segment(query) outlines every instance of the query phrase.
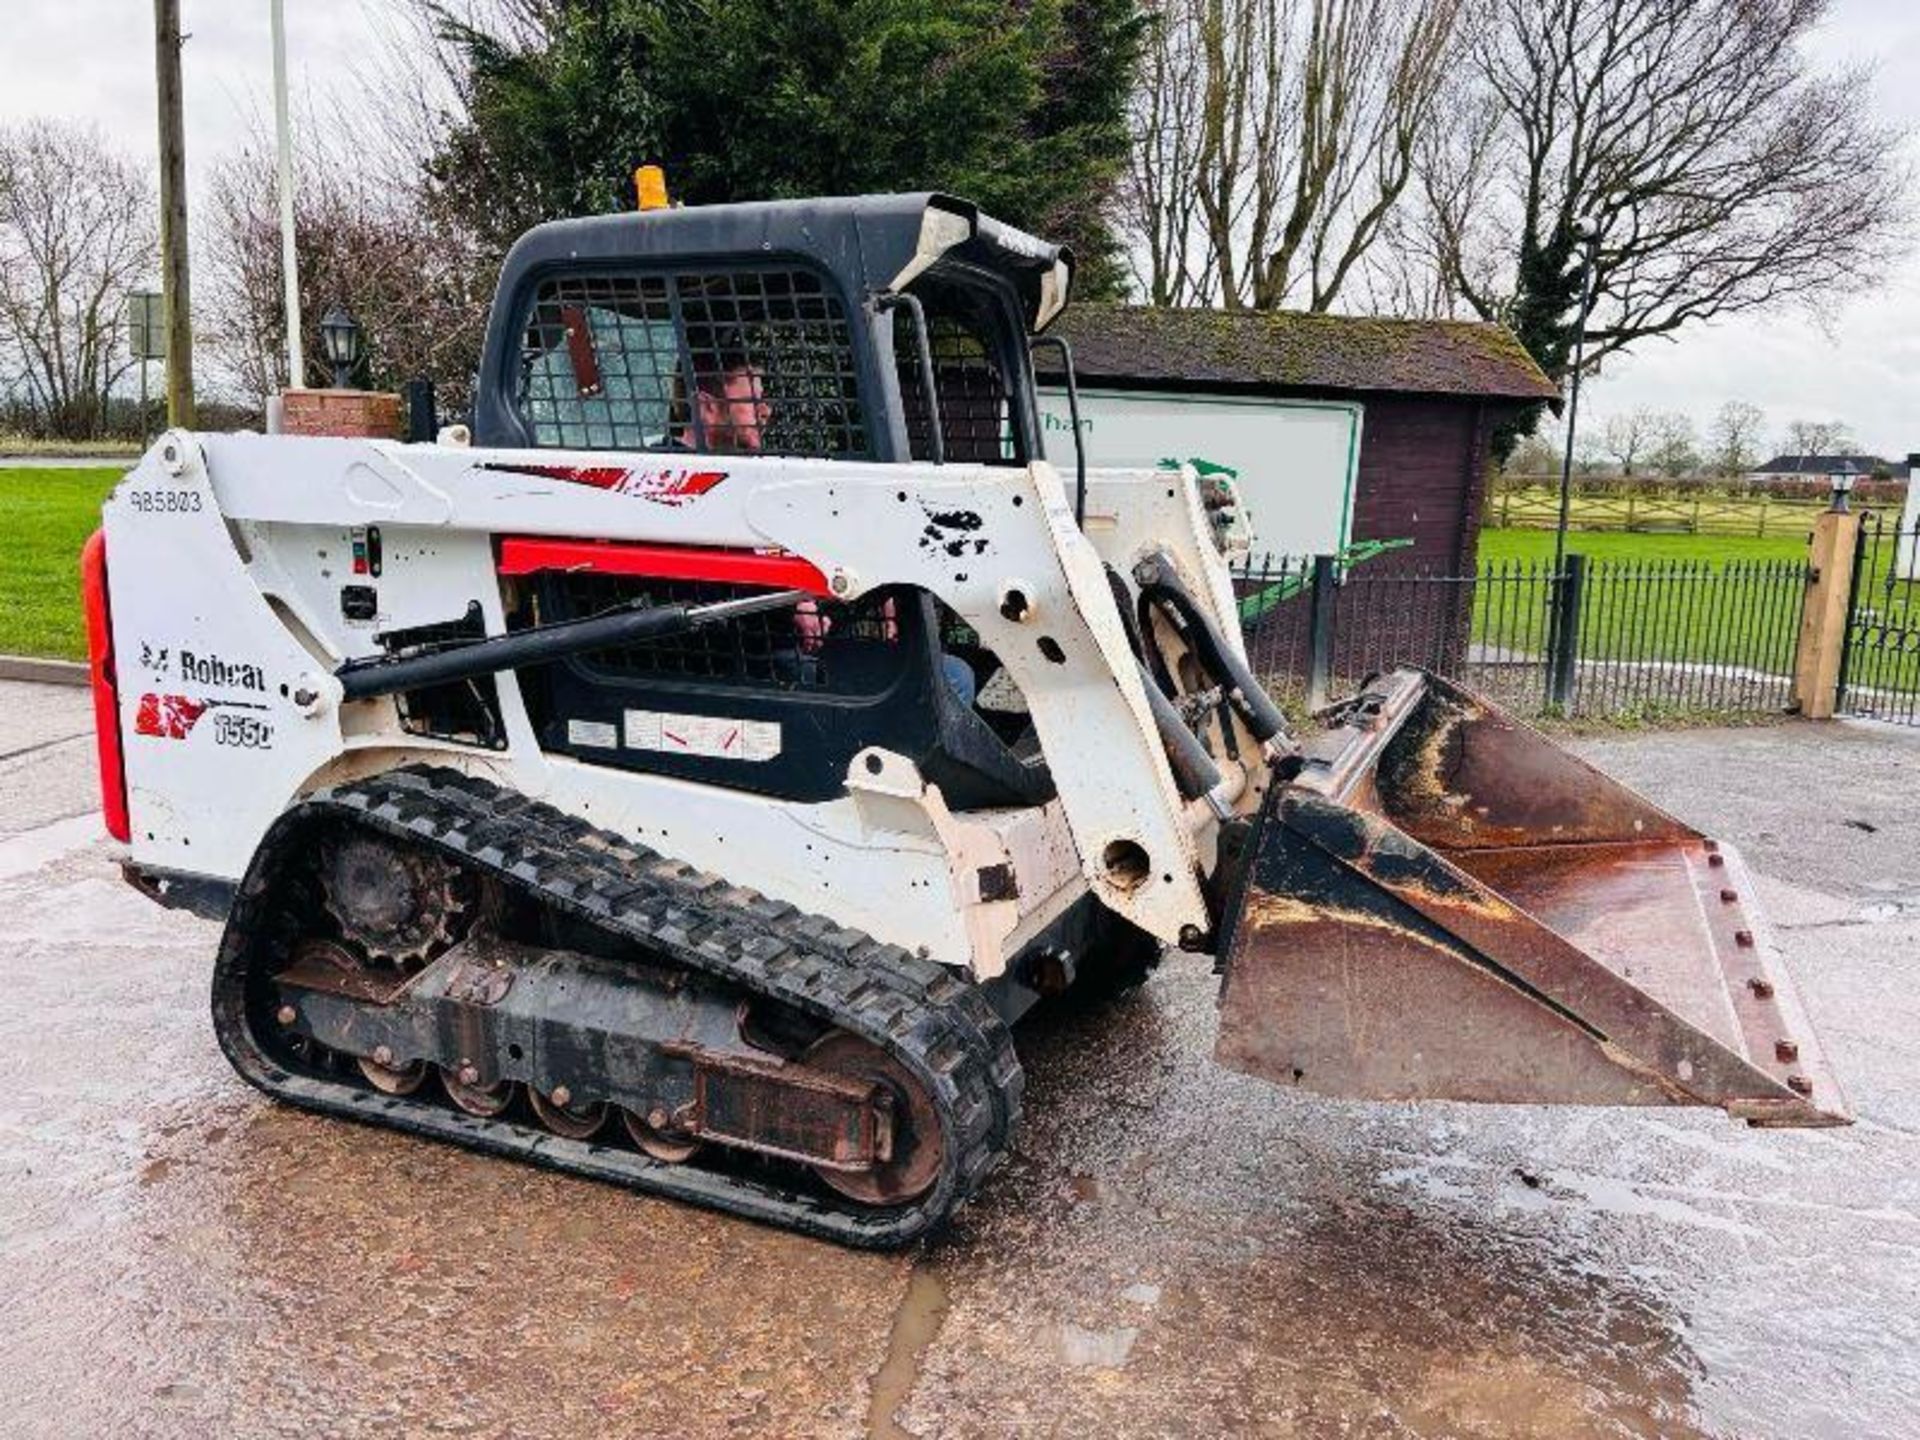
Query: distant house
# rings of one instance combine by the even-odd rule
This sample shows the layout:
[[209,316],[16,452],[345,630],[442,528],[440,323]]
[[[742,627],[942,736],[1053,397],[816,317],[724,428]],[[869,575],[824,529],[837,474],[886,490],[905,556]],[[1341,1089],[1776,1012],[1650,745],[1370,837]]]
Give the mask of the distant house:
[[1884,478],[1904,481],[1910,477],[1908,461],[1891,461],[1869,454],[1825,455],[1802,455],[1780,454],[1748,472],[1747,478],[1755,480],[1822,480],[1849,463],[1860,478]]
[[[1234,312],[1084,302],[1069,307],[1054,330],[1071,342],[1095,463],[1117,463],[1102,457],[1103,436],[1120,436],[1123,425],[1146,433],[1127,463],[1163,457],[1217,459],[1241,468],[1257,531],[1297,531],[1293,506],[1320,513],[1337,541],[1409,541],[1408,558],[1453,573],[1468,573],[1474,563],[1493,429],[1527,405],[1558,400],[1559,392],[1509,330],[1497,324],[1287,312]],[[1046,405],[1060,408],[1058,360],[1043,348],[1034,357]],[[1319,484],[1318,471],[1331,468],[1332,484]]]

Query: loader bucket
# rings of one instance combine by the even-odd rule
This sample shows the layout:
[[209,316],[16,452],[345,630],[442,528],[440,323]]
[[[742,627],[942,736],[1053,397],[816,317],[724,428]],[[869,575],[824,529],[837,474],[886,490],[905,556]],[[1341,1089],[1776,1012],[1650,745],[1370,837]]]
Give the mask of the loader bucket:
[[1334,709],[1291,783],[1271,794],[1257,824],[1227,947],[1217,1059],[1227,1066],[1322,1094],[1355,1098],[1556,1104],[1713,1105],[1760,1125],[1830,1125],[1852,1118],[1765,932],[1740,858],[1471,693],[1442,679],[1405,669],[1372,681],[1358,698]]

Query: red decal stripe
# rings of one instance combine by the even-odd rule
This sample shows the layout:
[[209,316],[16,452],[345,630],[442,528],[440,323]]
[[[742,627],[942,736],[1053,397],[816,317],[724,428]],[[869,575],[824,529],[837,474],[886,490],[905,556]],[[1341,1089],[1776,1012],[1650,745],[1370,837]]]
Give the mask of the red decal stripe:
[[129,841],[131,836],[120,728],[117,683],[110,618],[104,530],[96,530],[86,542],[81,556],[83,589],[96,739],[97,764],[103,821],[109,834],[121,842]]
[[800,589],[829,599],[831,594],[824,576],[813,564],[797,556],[733,549],[509,536],[501,538],[498,571],[501,576],[518,577],[545,571],[584,571],[594,573],[763,586],[776,589]]
[[626,487],[627,492],[657,503],[678,507],[706,494],[727,478],[727,471],[664,471],[657,474],[644,474]]
[[613,466],[585,466],[550,464],[529,464],[490,462],[480,468],[500,472],[518,474],[609,490],[620,490],[632,472],[627,467]]
[[186,739],[197,722],[210,706],[208,702],[177,695],[161,695],[150,693],[140,699],[136,717],[136,734],[178,740]]
[[695,470],[672,466],[648,468],[507,462],[483,462],[478,468],[495,472],[518,474],[597,488],[672,507],[683,506],[707,494],[727,478],[729,471]]

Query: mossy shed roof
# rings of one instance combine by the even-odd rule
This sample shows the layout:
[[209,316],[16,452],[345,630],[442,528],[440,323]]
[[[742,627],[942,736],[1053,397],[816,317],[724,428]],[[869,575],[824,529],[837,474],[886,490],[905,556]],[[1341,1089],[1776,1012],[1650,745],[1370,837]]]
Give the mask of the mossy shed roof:
[[[1114,383],[1182,389],[1228,388],[1245,391],[1345,391],[1459,395],[1524,401],[1557,399],[1559,392],[1509,330],[1499,324],[1449,320],[1413,320],[1282,311],[1261,312],[1151,307],[1108,303],[1072,304],[1050,331],[1070,341],[1078,377],[1083,384]],[[1055,353],[1042,346],[1034,358],[1042,377],[1059,373]]]

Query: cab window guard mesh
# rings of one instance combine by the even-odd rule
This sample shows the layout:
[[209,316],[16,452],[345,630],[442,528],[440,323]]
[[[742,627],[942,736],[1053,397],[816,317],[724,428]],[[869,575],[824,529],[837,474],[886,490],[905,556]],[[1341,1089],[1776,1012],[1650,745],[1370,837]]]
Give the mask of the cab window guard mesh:
[[[993,331],[974,316],[949,306],[948,298],[936,289],[924,299],[946,460],[993,464],[1021,464],[1012,422],[1009,389],[990,340]],[[913,460],[933,458],[930,425],[912,320],[904,311],[895,311],[894,345],[903,413]]]
[[839,299],[812,272],[784,267],[692,273],[556,276],[539,285],[523,341],[517,403],[538,447],[781,454],[828,458],[866,458],[870,453],[848,320]]
[[[882,589],[853,602],[806,599],[792,608],[765,611],[636,646],[591,652],[578,661],[604,679],[687,680],[760,689],[819,691],[844,695],[877,693],[891,677],[886,671],[905,663],[897,597]],[[549,580],[554,618],[569,619],[603,613],[617,605],[708,604],[764,592],[756,588],[716,582],[644,579],[569,572]]]

